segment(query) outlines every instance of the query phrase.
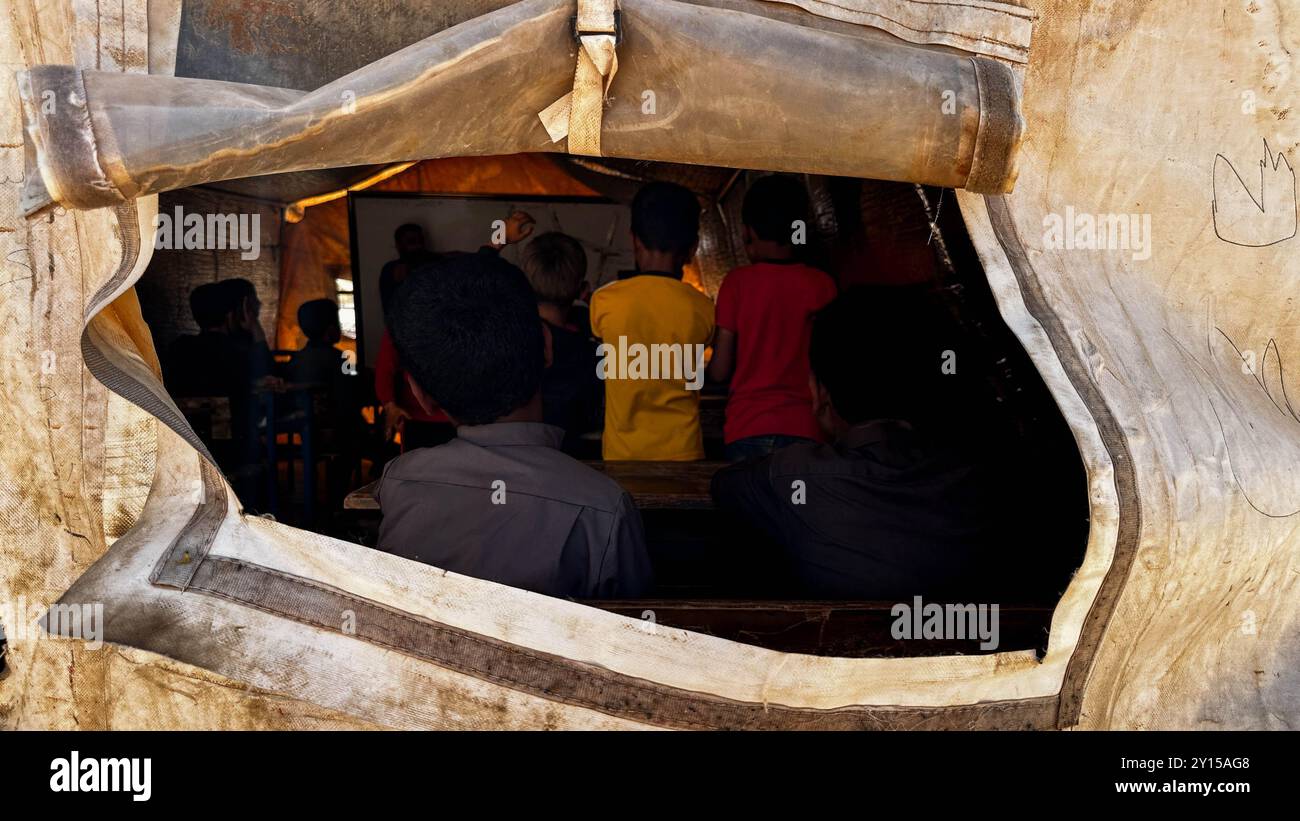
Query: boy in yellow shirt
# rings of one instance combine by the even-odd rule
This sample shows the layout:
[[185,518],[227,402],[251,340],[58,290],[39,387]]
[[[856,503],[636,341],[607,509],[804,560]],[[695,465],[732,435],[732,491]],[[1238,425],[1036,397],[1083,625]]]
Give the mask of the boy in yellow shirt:
[[597,289],[590,301],[592,331],[600,340],[598,373],[605,382],[606,404],[602,451],[605,460],[643,460],[688,461],[705,457],[699,415],[699,393],[704,381],[704,352],[714,333],[714,305],[708,297],[682,281],[683,267],[693,256],[698,245],[700,204],[694,194],[679,185],[655,181],[642,188],[632,203],[632,230],[637,272]]

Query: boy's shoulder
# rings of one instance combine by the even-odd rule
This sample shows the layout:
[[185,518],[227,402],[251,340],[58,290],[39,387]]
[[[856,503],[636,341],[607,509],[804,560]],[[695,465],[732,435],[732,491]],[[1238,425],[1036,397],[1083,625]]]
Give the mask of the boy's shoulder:
[[712,309],[713,301],[710,297],[695,286],[679,278],[665,277],[652,277],[665,284],[650,287],[663,288],[674,297],[687,302],[696,303],[700,305],[707,305]]
[[616,300],[629,291],[628,284],[635,278],[616,279],[606,283],[594,289],[588,301],[589,310],[596,310],[603,303],[607,303],[611,298]]
[[590,303],[595,308],[598,302],[604,302],[609,299],[639,300],[646,297],[676,299],[693,302],[703,301],[711,305],[713,300],[693,286],[677,278],[652,274],[637,274],[610,282],[598,288],[593,292]]
[[696,287],[682,281],[677,281],[677,283],[683,290],[685,299],[696,304],[697,306],[707,308],[711,315],[714,307],[714,300]]
[[600,294],[605,294],[614,293],[621,289],[618,287],[630,280],[621,279],[615,279],[598,286],[592,291],[591,296],[588,300],[588,304]]
[[741,280],[769,275],[818,280],[824,279],[833,281],[831,275],[822,269],[804,262],[792,262],[779,263],[767,262],[753,263],[736,267],[728,273],[724,281],[732,279]]
[[626,492],[619,483],[604,473],[554,448],[530,448],[526,457],[510,448],[501,449],[491,457],[465,440],[457,438],[440,445],[412,450],[391,459],[382,472],[379,490],[382,508],[384,493],[393,502],[396,495],[408,492],[426,502],[431,488],[435,486],[493,488],[493,482],[504,470],[509,471],[511,489],[519,493],[568,505],[584,507],[607,513],[617,513],[626,510]]
[[834,278],[822,269],[799,262],[782,264],[760,263],[741,266],[731,270],[723,280],[719,296],[722,301],[733,300],[744,294],[748,299],[759,295],[766,299],[776,299],[797,304],[801,295],[820,301],[833,297],[836,290]]

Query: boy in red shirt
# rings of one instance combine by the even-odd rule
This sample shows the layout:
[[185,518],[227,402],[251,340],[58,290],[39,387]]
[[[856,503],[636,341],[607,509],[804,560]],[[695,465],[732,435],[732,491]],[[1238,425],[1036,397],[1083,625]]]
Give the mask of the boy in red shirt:
[[808,230],[809,206],[805,188],[794,176],[774,175],[761,178],[748,189],[742,208],[744,242],[752,264],[731,270],[720,288],[716,305],[717,336],[709,369],[710,379],[730,382],[724,433],[726,459],[736,461],[766,455],[793,442],[822,440],[813,412],[809,384],[809,347],[812,315],[835,299],[836,289],[831,276],[798,260],[798,246]]

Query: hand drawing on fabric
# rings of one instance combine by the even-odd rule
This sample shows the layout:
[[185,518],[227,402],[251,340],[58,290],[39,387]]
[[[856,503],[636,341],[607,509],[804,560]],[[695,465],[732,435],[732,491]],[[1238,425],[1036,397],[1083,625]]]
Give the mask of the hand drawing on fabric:
[[[1278,512],[1267,510],[1253,499],[1246,488],[1231,452],[1228,433],[1219,409],[1209,391],[1217,394],[1227,408],[1236,413],[1231,401],[1208,368],[1166,328],[1164,332],[1174,343],[1184,357],[1206,376],[1197,380],[1207,389],[1207,399],[1218,426],[1234,482],[1246,502],[1258,513],[1268,518],[1288,518],[1300,514],[1300,506],[1288,512]],[[1251,365],[1248,372],[1258,387],[1280,413],[1300,425],[1300,414],[1292,403],[1287,391],[1282,353],[1275,339],[1270,336],[1258,365]],[[1206,352],[1213,358],[1212,340],[1216,334],[1230,345],[1242,364],[1250,364],[1251,360],[1237,343],[1221,328],[1209,321],[1207,312]],[[1262,376],[1269,360],[1270,351],[1277,366],[1277,381],[1280,397],[1274,395],[1274,390]]]
[[1295,170],[1280,151],[1274,154],[1264,139],[1263,144],[1263,157],[1258,163],[1259,169],[1258,198],[1253,185],[1247,183],[1223,153],[1215,154],[1212,177],[1212,217],[1216,236],[1227,243],[1245,247],[1266,247],[1294,238],[1300,225],[1300,204],[1297,199]]

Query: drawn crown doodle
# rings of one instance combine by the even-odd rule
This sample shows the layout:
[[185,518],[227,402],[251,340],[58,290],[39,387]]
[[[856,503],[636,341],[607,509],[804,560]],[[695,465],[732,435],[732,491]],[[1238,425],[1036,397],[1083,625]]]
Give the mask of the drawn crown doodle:
[[1217,154],[1214,162],[1212,212],[1216,235],[1226,242],[1247,247],[1265,247],[1296,237],[1300,216],[1300,207],[1297,203],[1296,176],[1293,167],[1281,152],[1274,154],[1264,139],[1263,157],[1259,162],[1259,182],[1255,185],[1253,174],[1244,178],[1223,154]]

